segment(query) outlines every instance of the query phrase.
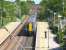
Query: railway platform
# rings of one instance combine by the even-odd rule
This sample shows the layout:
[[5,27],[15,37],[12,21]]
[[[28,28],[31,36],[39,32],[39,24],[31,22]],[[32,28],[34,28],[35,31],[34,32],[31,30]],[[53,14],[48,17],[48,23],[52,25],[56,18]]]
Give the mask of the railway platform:
[[48,38],[45,38],[45,31],[48,31],[48,26],[47,22],[37,22],[37,28],[36,41],[35,50],[48,50]]

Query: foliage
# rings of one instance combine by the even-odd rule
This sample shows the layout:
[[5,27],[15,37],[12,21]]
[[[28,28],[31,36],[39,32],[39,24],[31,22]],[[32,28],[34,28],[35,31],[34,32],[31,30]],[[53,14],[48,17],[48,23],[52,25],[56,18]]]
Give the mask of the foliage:
[[[41,7],[40,14],[39,13],[40,18],[39,19],[41,18],[44,19],[51,16],[53,16],[49,13],[47,15],[47,12],[45,12],[49,9],[52,11],[62,15],[62,16],[66,16],[66,8],[65,4],[66,6],[66,1],[64,0],[64,13],[63,10],[63,0],[42,0],[41,4],[40,2]],[[44,17],[45,17],[46,18],[44,18]],[[50,16],[49,15],[50,14]]]
[[[27,2],[23,1],[18,1],[16,0],[17,8],[18,9],[16,15],[17,13],[17,15],[20,19],[22,15],[26,15],[29,14],[29,10],[33,7],[31,6],[35,3],[32,1],[25,1]],[[20,11],[21,11],[21,12],[20,13]]]
[[47,8],[47,1],[46,0],[42,0],[41,4],[40,2],[40,8],[41,6],[40,11],[38,15],[40,17],[37,19],[42,20],[46,19],[45,12]]
[[62,6],[62,0],[49,0],[48,3],[48,8],[54,11],[55,12],[59,12],[63,10],[61,6]]
[[[28,14],[29,11],[33,3],[33,2],[30,2],[28,1],[28,2],[25,2],[25,1],[24,2],[23,1],[17,0],[15,2],[10,2],[10,1],[0,0],[0,9],[1,11],[0,11],[0,26],[2,25],[2,26],[8,23],[8,22],[13,22],[16,21],[16,16],[19,16],[21,19],[22,15],[24,15],[24,14]],[[28,6],[28,5],[30,5]],[[1,18],[1,17],[3,17]],[[2,23],[4,23],[2,24]],[[18,11],[17,10],[18,10]],[[20,11],[19,10],[20,10]],[[19,12],[18,11],[19,11]]]
[[58,27],[54,26],[52,28],[52,33],[57,34],[58,30]]

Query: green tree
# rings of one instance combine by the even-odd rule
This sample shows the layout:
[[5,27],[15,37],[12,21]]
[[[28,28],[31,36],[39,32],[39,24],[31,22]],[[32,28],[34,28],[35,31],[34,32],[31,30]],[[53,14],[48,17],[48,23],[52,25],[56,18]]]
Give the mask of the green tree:
[[40,11],[39,16],[39,20],[43,20],[46,19],[45,12],[46,14],[47,6],[47,0],[42,0],[42,2],[40,4]]

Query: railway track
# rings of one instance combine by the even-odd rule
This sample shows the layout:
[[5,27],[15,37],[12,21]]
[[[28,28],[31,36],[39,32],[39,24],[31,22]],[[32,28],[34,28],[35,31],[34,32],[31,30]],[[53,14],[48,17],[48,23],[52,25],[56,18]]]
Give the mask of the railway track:
[[26,41],[26,37],[22,37],[16,36],[14,38],[8,39],[4,45],[0,48],[0,50],[17,50],[17,49],[21,44],[22,46],[25,45]]
[[[8,38],[5,42],[0,49],[1,50],[20,50],[20,46],[22,50],[22,46],[25,50],[29,49],[27,50],[31,50],[30,49],[32,45],[32,43],[33,37],[31,37],[19,36],[15,34],[14,34]],[[26,47],[27,47],[27,48],[26,49]]]

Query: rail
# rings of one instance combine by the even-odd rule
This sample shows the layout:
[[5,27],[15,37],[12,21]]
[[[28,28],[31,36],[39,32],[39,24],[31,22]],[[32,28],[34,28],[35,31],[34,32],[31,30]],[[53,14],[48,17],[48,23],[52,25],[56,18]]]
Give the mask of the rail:
[[10,35],[16,34],[20,33],[19,32],[27,21],[29,17],[25,17],[25,19],[23,19],[21,23],[12,31],[8,37],[6,37],[6,40],[5,38],[1,44],[0,42],[0,46],[1,48],[3,44],[4,46],[4,42],[5,42],[12,36]]

